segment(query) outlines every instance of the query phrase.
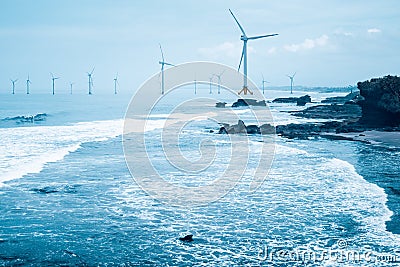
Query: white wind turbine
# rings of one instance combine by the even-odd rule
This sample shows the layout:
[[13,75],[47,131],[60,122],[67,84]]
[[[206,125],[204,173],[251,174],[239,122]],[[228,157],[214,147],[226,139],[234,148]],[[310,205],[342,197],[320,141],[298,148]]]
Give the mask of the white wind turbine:
[[174,66],[174,65],[165,61],[162,48],[160,43],[159,45],[162,57],[162,61],[159,61],[159,63],[161,66],[161,74],[162,78],[161,85],[161,93],[164,94],[164,67],[165,65],[170,66]]
[[293,94],[293,81],[296,74],[296,71],[292,76],[288,75],[285,75],[290,79],[291,83],[291,94]]
[[117,73],[114,79],[114,93],[116,96],[117,92],[117,84],[119,84],[118,81],[118,73]]
[[241,65],[243,59],[243,65],[244,81],[243,88],[238,93],[239,95],[243,92],[245,96],[249,92],[250,94],[254,94],[248,89],[247,80],[247,44],[248,40],[253,40],[262,38],[275,36],[279,34],[273,34],[265,35],[250,37],[247,36],[243,28],[238,21],[231,10],[229,8],[229,10],[240,29],[242,33],[241,38],[243,42],[243,48],[240,63],[238,69],[239,72]]
[[26,81],[26,94],[30,94],[30,86],[31,82],[29,77],[29,73],[28,76],[28,77]]
[[91,95],[92,93],[93,84],[93,80],[92,76],[95,68],[95,66],[90,73],[88,72],[87,71],[88,79],[88,94]]
[[59,77],[54,77],[53,73],[50,73],[52,77],[52,93],[54,96],[55,92],[55,80],[59,79]]
[[220,94],[220,87],[221,81],[221,77],[225,71],[226,70],[222,71],[219,75],[217,74],[213,74],[214,77],[215,75],[218,79],[218,94]]
[[10,80],[12,83],[12,93],[14,96],[15,92],[15,84],[18,80],[19,79],[12,80],[11,78]]
[[263,74],[262,75],[262,91],[264,95],[265,89],[265,83],[269,83],[269,82],[265,80]]
[[72,82],[69,83],[70,87],[70,93],[72,96],[73,91],[73,87],[74,83]]

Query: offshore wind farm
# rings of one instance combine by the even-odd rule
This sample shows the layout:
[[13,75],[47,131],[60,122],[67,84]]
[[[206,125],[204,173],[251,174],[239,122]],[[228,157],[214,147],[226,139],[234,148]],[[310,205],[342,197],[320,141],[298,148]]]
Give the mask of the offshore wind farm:
[[397,53],[400,34],[395,25],[400,25],[399,2],[394,0],[339,3],[335,1],[189,1],[80,1],[6,1],[0,5],[0,49],[2,56],[0,66],[0,194],[0,266],[376,266],[396,266],[400,259],[400,182],[398,178],[400,171],[400,82]]

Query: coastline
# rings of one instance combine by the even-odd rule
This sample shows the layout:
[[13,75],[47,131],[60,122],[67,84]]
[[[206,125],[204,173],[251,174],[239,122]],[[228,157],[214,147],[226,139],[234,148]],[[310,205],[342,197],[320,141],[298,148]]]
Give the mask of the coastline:
[[322,134],[319,136],[331,139],[338,139],[361,142],[374,145],[381,145],[391,147],[400,148],[400,132],[392,131],[388,131],[390,132],[384,131],[371,130],[367,131],[360,132],[340,133],[339,134],[333,133],[328,133]]

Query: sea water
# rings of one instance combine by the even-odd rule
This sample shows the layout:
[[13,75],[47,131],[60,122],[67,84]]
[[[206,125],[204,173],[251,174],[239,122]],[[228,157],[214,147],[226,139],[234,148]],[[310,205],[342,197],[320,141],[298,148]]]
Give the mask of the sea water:
[[[134,180],[126,165],[122,144],[123,118],[130,97],[121,95],[63,96],[38,95],[16,96],[3,95],[0,110],[0,200],[0,265],[22,265],[155,266],[305,266],[373,266],[394,265],[395,256],[399,262],[399,237],[385,228],[393,213],[387,205],[388,196],[383,189],[366,177],[379,174],[396,176],[397,169],[384,173],[377,161],[375,172],[361,171],[365,157],[358,152],[367,149],[365,144],[318,139],[302,141],[277,138],[274,160],[264,183],[254,192],[248,191],[248,180],[259,165],[249,159],[244,179],[239,181],[232,190],[217,201],[198,207],[175,207],[164,204],[148,195]],[[146,134],[149,154],[166,180],[180,183],[208,183],[225,168],[226,160],[220,155],[229,155],[230,142],[227,136],[210,133],[210,129],[218,130],[218,126],[207,120],[200,120],[183,130],[179,147],[187,159],[194,160],[199,157],[199,140],[212,139],[219,152],[211,168],[183,177],[162,159],[159,138],[167,109],[161,107],[151,118]],[[276,124],[307,122],[280,111],[299,109],[291,104],[271,104],[271,112]],[[249,136],[250,151],[257,156],[261,140],[259,136]],[[251,111],[242,107],[236,111],[247,122],[251,122]],[[333,94],[311,92],[313,99],[320,100]],[[194,242],[186,243],[178,239],[187,234],[194,234]],[[30,121],[25,119],[37,114],[46,114],[44,120]],[[287,92],[270,92],[269,97],[286,96]],[[344,253],[350,253],[349,258],[338,257]],[[351,257],[360,254],[360,261]],[[373,161],[373,154],[367,158]]]

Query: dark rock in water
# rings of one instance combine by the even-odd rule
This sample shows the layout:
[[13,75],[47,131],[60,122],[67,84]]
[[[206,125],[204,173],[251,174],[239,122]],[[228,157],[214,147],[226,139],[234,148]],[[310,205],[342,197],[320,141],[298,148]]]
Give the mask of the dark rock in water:
[[364,100],[358,103],[362,109],[362,118],[360,119],[360,123],[373,127],[396,126],[400,125],[400,77],[388,75],[382,78],[374,79],[358,83],[357,86],[360,91],[360,95],[364,97]]
[[187,242],[191,242],[195,240],[193,240],[193,235],[186,235],[186,236],[182,238],[182,237],[178,239],[181,241]]
[[220,128],[218,132],[218,134],[228,134],[228,133],[225,127],[224,126]]
[[245,106],[249,106],[248,102],[244,101],[244,99],[239,99],[231,105],[233,106],[231,107],[238,107]]
[[260,128],[256,125],[248,125],[250,126],[246,126],[247,135],[248,134],[259,134],[261,133]]
[[32,189],[32,191],[43,194],[46,194],[59,192],[59,190],[57,188],[48,186],[49,187],[45,187],[37,189],[38,188]]
[[331,105],[319,105],[310,107],[305,110],[290,112],[295,116],[307,118],[322,119],[339,119],[358,120],[361,116],[361,108],[357,105],[349,104],[341,105],[333,104]]
[[320,102],[322,103],[339,104],[343,104],[352,101],[357,101],[358,97],[360,96],[359,93],[360,92],[352,92],[345,96],[341,97],[340,96],[336,97],[330,97],[325,99]]
[[219,130],[218,134],[245,134],[243,133],[250,134],[275,134],[275,127],[269,124],[264,124],[260,126],[254,125],[252,125],[246,126],[242,120],[238,120],[238,124],[234,125],[224,124],[223,125]]
[[234,125],[223,126],[219,131],[221,133],[233,134],[242,133],[247,133],[247,130],[245,125],[243,121],[239,119],[238,124]]
[[260,133],[263,134],[275,134],[276,132],[276,131],[275,127],[269,124],[264,124],[259,127],[260,129]]
[[216,102],[216,107],[219,108],[225,108],[225,105],[228,103],[224,102],[218,102],[217,104]]
[[233,106],[231,107],[236,107],[253,106],[266,106],[266,104],[265,100],[258,101],[254,99],[239,99],[231,105]]
[[306,103],[311,103],[311,97],[308,95],[304,95],[306,96],[298,97],[281,98],[277,98],[272,101],[274,103],[301,103],[299,104]]
[[298,99],[297,102],[297,106],[304,106],[309,102],[304,101],[306,100]]

